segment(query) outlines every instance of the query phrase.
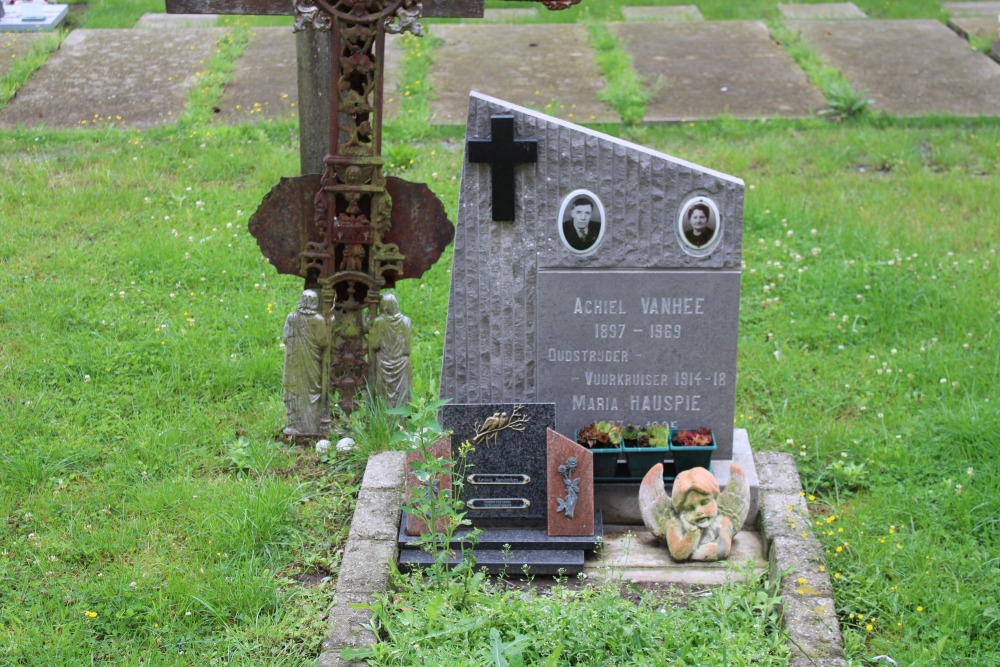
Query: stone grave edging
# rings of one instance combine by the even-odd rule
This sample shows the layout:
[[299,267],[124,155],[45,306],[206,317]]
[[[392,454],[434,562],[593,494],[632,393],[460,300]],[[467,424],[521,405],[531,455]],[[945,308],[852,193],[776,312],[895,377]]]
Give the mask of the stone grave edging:
[[782,575],[780,590],[782,625],[792,652],[790,667],[846,667],[842,638],[836,613],[829,572],[825,568],[824,551],[813,530],[794,457],[785,453],[755,452],[753,456],[758,470],[760,502],[758,526],[768,561],[769,578],[773,581],[777,576]]
[[[760,486],[758,525],[768,559],[770,579],[783,574],[780,590],[782,621],[792,652],[790,667],[845,667],[842,639],[836,614],[829,572],[820,569],[824,564],[823,549],[813,531],[794,457],[790,454],[754,452]],[[378,639],[367,626],[371,619],[366,610],[352,608],[354,604],[371,602],[376,594],[388,591],[390,566],[397,559],[396,540],[405,484],[405,452],[383,452],[372,455],[368,460],[342,560],[332,607],[328,615],[329,634],[323,644],[317,667],[359,667],[363,662],[342,660],[339,655],[343,648],[374,645]]]
[[318,667],[355,667],[365,664],[359,661],[346,661],[339,657],[341,650],[348,647],[358,648],[375,644],[378,639],[367,626],[372,619],[366,610],[354,608],[350,605],[373,602],[375,594],[388,591],[390,566],[397,558],[396,543],[405,482],[405,452],[379,452],[369,457],[363,478],[341,563],[332,607],[328,615],[329,635],[322,645],[322,652],[318,661]]

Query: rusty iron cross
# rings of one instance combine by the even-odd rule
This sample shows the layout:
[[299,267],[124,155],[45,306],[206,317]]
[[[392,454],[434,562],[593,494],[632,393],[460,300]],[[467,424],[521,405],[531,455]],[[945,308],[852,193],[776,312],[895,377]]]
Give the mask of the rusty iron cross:
[[[295,31],[311,30],[329,37],[329,81],[304,81],[300,66],[299,98],[318,95],[316,88],[328,88],[329,112],[327,149],[321,173],[283,179],[264,199],[248,225],[267,260],[281,273],[303,277],[306,287],[321,291],[323,312],[333,316],[334,328],[326,393],[340,392],[342,409],[351,411],[354,397],[367,380],[366,333],[383,289],[394,287],[396,279],[418,277],[436,261],[455,233],[441,203],[426,186],[382,175],[383,58],[386,33],[410,32],[421,35],[420,17],[482,17],[484,0],[305,0],[165,0],[168,13],[294,15]],[[551,9],[565,9],[581,0],[538,0]],[[299,135],[311,136],[303,126]],[[303,124],[310,120],[300,115]]]

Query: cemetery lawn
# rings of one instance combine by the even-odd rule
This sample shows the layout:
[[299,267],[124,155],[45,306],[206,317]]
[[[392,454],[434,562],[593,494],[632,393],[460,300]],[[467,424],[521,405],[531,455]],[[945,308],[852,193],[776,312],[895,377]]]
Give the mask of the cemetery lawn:
[[[143,131],[0,131],[0,523],[0,664],[315,665],[366,451],[326,458],[274,441],[283,424],[280,334],[301,284],[264,264],[245,222],[269,188],[298,169],[297,128],[284,122],[232,128],[210,124],[210,105],[246,36],[238,26],[192,97],[192,108],[176,127]],[[604,131],[743,178],[747,186],[736,427],[748,428],[755,450],[792,452],[798,461],[812,514],[801,526],[822,540],[850,664],[865,665],[885,654],[901,665],[994,664],[1000,639],[1000,409],[999,289],[1000,122],[931,118],[903,122],[871,117],[856,123],[719,121],[654,128],[611,126]],[[425,127],[428,49],[410,45],[406,122],[386,127],[388,171],[430,185],[455,217],[463,130]],[[436,394],[447,303],[450,252],[420,281],[404,281],[396,292],[413,325],[416,394]],[[704,603],[702,615],[731,620],[729,655],[702,655],[705,664],[744,663],[774,638],[765,588],[734,586]],[[498,595],[474,599],[505,623],[475,628],[468,654],[486,653],[494,640],[509,647],[518,633],[549,632],[542,619],[553,607]],[[146,0],[93,1],[85,27],[125,27],[156,4]],[[873,18],[938,17],[938,2],[855,0]],[[708,19],[773,18],[775,1],[698,3]],[[609,608],[617,620],[626,613],[596,590],[561,612],[560,624],[589,626],[596,609]],[[627,619],[638,643],[666,639],[655,609],[638,606]],[[3,103],[44,56],[0,81]],[[618,18],[617,1],[584,0],[593,17]],[[698,627],[699,616],[671,613],[660,615],[681,627]],[[447,601],[433,592],[411,602],[418,610]],[[437,650],[431,631],[402,640]],[[618,107],[632,108],[634,88],[625,88]],[[607,68],[626,68],[609,46]],[[543,16],[567,21],[583,8]],[[719,614],[728,602],[747,614]]]
[[[321,462],[311,450],[274,443],[282,424],[280,331],[300,286],[263,263],[245,221],[272,184],[298,169],[294,127],[280,124],[228,128],[197,124],[149,131],[5,132],[0,135],[0,409],[5,427],[0,438],[0,657],[7,664],[81,664],[93,660],[122,664],[310,664],[317,654],[335,577],[361,467],[360,455]],[[906,665],[992,661],[1000,632],[998,413],[1000,297],[996,255],[1000,240],[1000,123],[930,119],[905,123],[875,119],[857,124],[717,122],[611,131],[747,180],[737,420],[757,450],[791,451],[799,462],[813,515],[801,526],[822,539],[849,656],[856,665],[883,653]],[[415,320],[415,387],[420,395],[436,391],[448,288],[448,255],[430,273],[397,289],[404,311]],[[455,214],[461,146],[457,129],[425,130],[422,138],[388,145],[394,173],[430,184]]]

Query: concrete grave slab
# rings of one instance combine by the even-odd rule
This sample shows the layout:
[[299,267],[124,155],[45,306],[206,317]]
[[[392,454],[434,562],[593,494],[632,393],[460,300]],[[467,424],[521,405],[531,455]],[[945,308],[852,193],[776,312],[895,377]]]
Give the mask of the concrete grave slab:
[[954,18],[949,20],[948,25],[950,27],[962,37],[968,39],[975,38],[983,40],[995,41],[1000,38],[1000,21],[996,17],[992,18],[974,17],[967,17],[965,18]]
[[298,97],[295,35],[290,27],[261,27],[252,29],[249,43],[236,64],[232,77],[226,85],[218,106],[220,112],[217,117],[219,121],[231,124],[247,122],[293,119],[298,117],[297,101]]
[[[430,79],[438,98],[431,102],[433,124],[463,124],[466,120],[470,89],[501,97],[514,103],[578,123],[619,122],[618,113],[596,98],[603,85],[601,76],[594,62],[585,27],[581,24],[491,25],[448,24],[432,26],[431,34],[445,42],[438,48]],[[503,48],[492,49],[487,59],[482,56],[484,45],[502,45]]]
[[20,32],[18,33],[9,33],[0,35],[0,77],[5,76],[16,62],[30,54],[33,45],[45,36],[36,32],[28,33]]
[[1000,12],[1000,2],[996,1],[963,1],[959,2],[948,2],[942,3],[942,9],[952,17],[984,17],[996,19]]
[[4,15],[0,19],[0,33],[49,31],[58,27],[65,19],[68,14],[69,6],[65,4],[49,4],[38,1],[27,3],[22,2],[15,5],[3,4]]
[[219,15],[209,14],[177,14],[155,13],[145,13],[135,24],[134,28],[156,28],[163,29],[216,27]]
[[825,99],[787,53],[772,40],[765,25],[758,21],[727,21],[678,24],[621,23],[610,26],[632,58],[637,70],[651,86],[658,86],[656,94],[647,106],[646,121],[675,121],[710,118],[725,114],[740,118],[754,118],[765,116],[804,117],[825,106]]
[[993,18],[972,18],[954,18],[949,20],[948,26],[960,35],[970,41],[976,39],[989,42],[991,46],[989,54],[995,61],[1000,62],[1000,21]]
[[810,4],[789,4],[779,3],[777,7],[782,17],[786,19],[797,20],[859,19],[867,18],[866,14],[852,2],[844,3]]
[[406,83],[400,80],[400,73],[403,60],[405,54],[402,41],[406,36],[386,34],[385,49],[383,59],[383,72],[384,90],[383,115],[385,121],[390,121],[400,113],[401,107],[399,100],[405,88]]
[[188,90],[198,82],[198,74],[214,51],[216,42],[227,34],[226,30],[213,28],[200,30],[110,29],[73,31],[62,43],[60,50],[19,90],[17,95],[0,113],[0,127],[10,128],[18,125],[72,128],[112,125],[141,128],[173,123],[183,111]]
[[875,103],[874,109],[902,116],[929,114],[980,115],[995,116],[1000,114],[1000,67],[983,54],[970,50],[967,43],[939,22],[931,20],[869,20],[865,21],[796,21],[787,23],[830,65],[840,70],[856,90],[864,90]]
[[675,22],[703,21],[704,17],[696,5],[681,5],[677,6],[625,6],[621,8],[625,21],[652,21]]
[[585,570],[590,578],[642,582],[712,585],[743,580],[738,566],[753,560],[755,573],[762,573],[768,568],[761,537],[757,532],[743,530],[733,538],[732,552],[727,560],[714,562],[677,562],[672,559],[665,544],[659,542],[656,537],[642,526],[609,525],[605,527],[604,545],[599,557],[589,557],[585,562]]
[[493,22],[500,23],[514,21],[536,19],[538,15],[534,8],[488,8],[484,10],[483,19],[487,22]]

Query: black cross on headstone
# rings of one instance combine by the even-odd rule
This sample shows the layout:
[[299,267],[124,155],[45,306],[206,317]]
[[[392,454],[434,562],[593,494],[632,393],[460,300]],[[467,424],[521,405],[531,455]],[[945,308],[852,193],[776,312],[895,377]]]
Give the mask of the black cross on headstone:
[[492,115],[491,120],[491,138],[471,138],[468,143],[469,161],[473,163],[489,163],[491,167],[492,207],[492,220],[497,221],[515,221],[515,189],[514,164],[537,162],[537,141],[533,138],[514,139],[514,117],[510,115]]

